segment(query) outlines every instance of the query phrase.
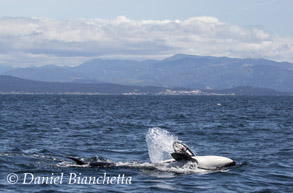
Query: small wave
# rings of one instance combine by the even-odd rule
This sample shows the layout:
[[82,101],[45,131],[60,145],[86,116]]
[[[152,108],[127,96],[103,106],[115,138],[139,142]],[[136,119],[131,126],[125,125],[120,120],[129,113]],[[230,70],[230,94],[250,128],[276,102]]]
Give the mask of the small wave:
[[184,163],[176,162],[172,162],[174,163],[166,164],[162,164],[156,165],[157,170],[163,172],[167,172],[177,174],[193,174],[197,173],[198,174],[203,174],[210,173],[212,172],[208,170],[200,169],[198,168],[196,163],[190,162],[182,162]]
[[61,168],[65,167],[63,168],[74,167],[79,167],[83,168],[88,167],[92,167],[88,164],[83,165],[79,165],[75,163],[68,161],[65,161],[61,162],[55,165],[58,167],[63,167]]
[[122,149],[105,149],[102,151],[107,152],[121,153],[126,154],[141,154],[145,152],[142,151],[134,150],[130,151],[132,150]]

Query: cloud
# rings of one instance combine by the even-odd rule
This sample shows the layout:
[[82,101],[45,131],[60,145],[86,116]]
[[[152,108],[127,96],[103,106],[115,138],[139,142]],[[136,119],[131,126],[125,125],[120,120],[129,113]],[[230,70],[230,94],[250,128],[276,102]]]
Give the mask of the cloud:
[[0,60],[2,65],[6,64],[22,66],[27,65],[43,65],[47,64],[68,65],[76,65],[83,61],[94,58],[100,57],[109,58],[113,57],[128,58],[163,58],[177,53],[218,56],[263,58],[293,62],[293,37],[284,37],[280,35],[270,33],[258,28],[247,28],[240,26],[222,22],[213,17],[196,17],[184,20],[133,20],[120,16],[113,20],[101,19],[84,19],[62,20],[42,18],[0,18]]

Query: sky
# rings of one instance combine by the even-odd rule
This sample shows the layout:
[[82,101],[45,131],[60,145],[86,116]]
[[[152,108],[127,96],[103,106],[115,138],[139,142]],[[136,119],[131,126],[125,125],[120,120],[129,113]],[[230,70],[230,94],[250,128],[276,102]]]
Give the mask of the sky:
[[57,65],[68,65],[73,66],[94,58],[149,59],[162,59],[178,53],[184,54],[218,56],[245,58],[264,58],[279,61],[286,61],[293,62],[293,27],[292,22],[293,14],[292,9],[293,1],[289,0],[162,0],[8,0],[0,0],[0,66],[39,66],[52,64]]

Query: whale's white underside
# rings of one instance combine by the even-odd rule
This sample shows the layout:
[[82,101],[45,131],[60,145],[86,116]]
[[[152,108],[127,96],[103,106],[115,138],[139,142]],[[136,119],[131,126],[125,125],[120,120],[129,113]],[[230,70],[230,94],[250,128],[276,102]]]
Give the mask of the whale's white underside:
[[[220,168],[234,164],[234,161],[231,159],[226,157],[220,156],[209,155],[207,156],[191,156],[193,157],[191,158],[196,160],[198,165],[197,167],[203,169],[216,169]],[[159,163],[169,163],[177,161],[174,159],[168,159],[170,160],[165,160]]]

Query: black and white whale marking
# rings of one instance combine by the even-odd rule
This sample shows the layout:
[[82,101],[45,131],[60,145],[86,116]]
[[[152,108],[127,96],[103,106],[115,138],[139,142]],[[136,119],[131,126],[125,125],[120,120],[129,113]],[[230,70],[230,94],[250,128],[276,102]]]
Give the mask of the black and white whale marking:
[[207,170],[216,169],[237,165],[236,164],[232,159],[226,157],[220,156],[208,155],[210,156],[195,156],[193,152],[185,145],[181,142],[175,141],[173,144],[173,148],[175,152],[170,155],[174,158],[172,159],[163,161],[160,163],[169,163],[177,161],[188,161],[195,162],[197,163],[197,167],[201,169],[209,169]]
[[[236,163],[231,159],[226,157],[220,156],[208,155],[210,156],[195,156],[193,152],[185,145],[181,142],[175,141],[173,144],[174,153],[170,153],[173,158],[174,159],[165,160],[159,163],[165,164],[175,162],[194,162],[198,165],[196,166],[201,169],[212,170],[236,165]],[[79,159],[69,156],[65,156],[68,158],[76,162],[77,165],[87,165],[93,167],[117,167],[117,164],[112,162],[104,162],[100,161],[90,162],[84,162]]]

